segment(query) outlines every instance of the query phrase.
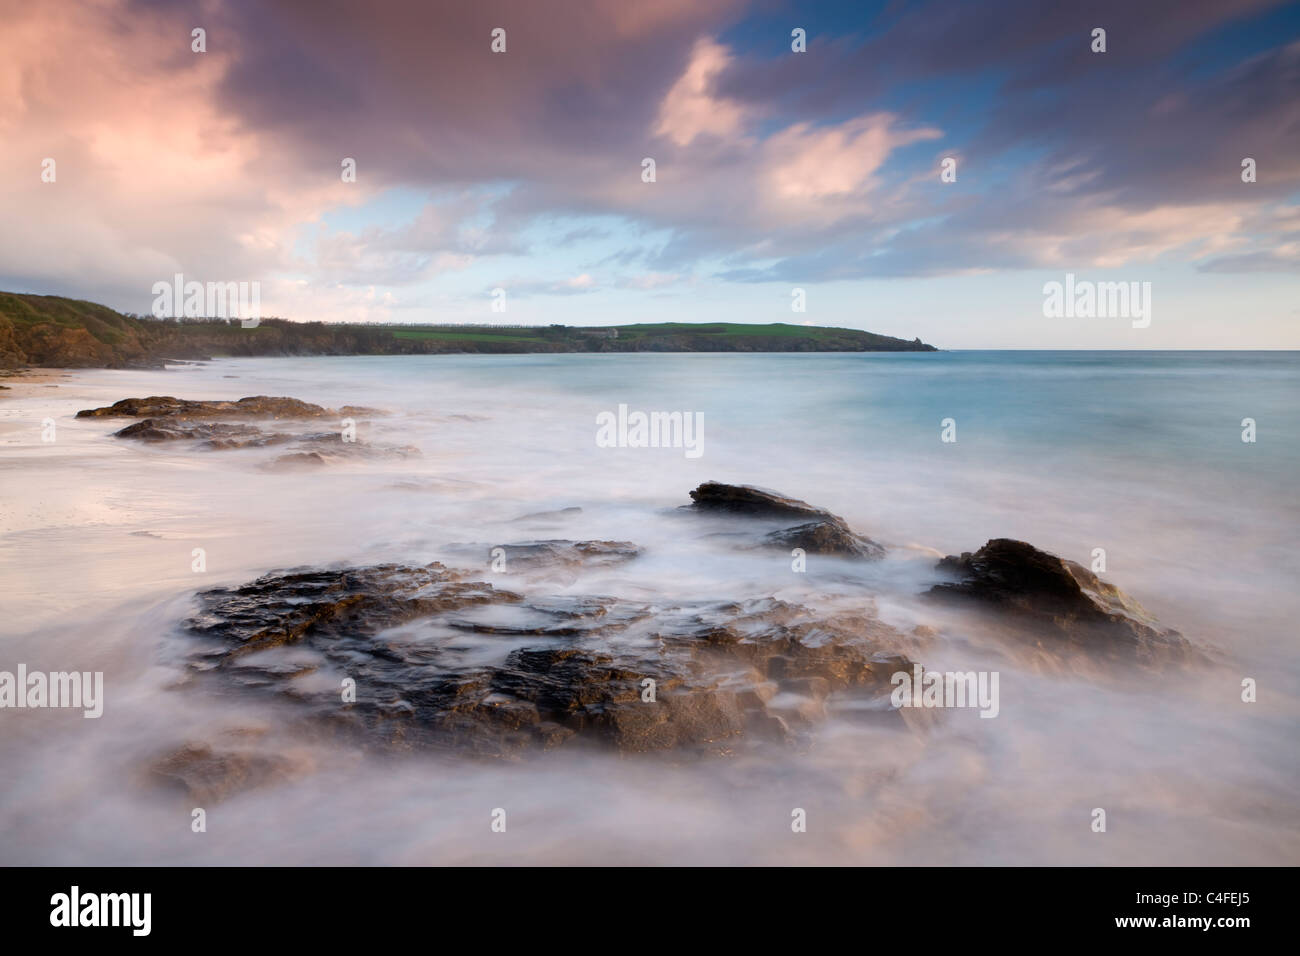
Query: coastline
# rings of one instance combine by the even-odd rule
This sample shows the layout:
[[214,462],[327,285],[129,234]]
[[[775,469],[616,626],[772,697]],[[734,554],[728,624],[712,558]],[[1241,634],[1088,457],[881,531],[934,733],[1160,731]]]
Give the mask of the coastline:
[[21,369],[0,371],[0,399],[30,397],[38,388],[57,387],[66,379],[75,379],[77,369],[58,367],[30,367]]

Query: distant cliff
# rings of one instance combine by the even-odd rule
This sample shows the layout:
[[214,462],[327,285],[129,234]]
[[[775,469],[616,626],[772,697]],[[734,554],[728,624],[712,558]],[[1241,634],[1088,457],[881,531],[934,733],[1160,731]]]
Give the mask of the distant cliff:
[[757,325],[730,323],[663,323],[590,328],[553,325],[542,327],[333,324],[264,319],[255,328],[244,328],[237,320],[209,319],[163,320],[122,314],[95,303],[52,296],[0,293],[0,368],[41,367],[116,367],[157,365],[166,359],[197,359],[218,356],[272,356],[386,354],[588,352],[798,352],[821,351],[935,351],[934,346],[858,330],[782,324]]

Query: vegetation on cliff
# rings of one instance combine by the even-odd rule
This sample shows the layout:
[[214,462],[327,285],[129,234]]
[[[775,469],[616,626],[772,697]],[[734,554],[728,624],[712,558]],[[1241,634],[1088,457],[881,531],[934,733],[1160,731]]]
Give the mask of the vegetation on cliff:
[[198,359],[216,356],[578,352],[687,352],[934,351],[934,346],[859,330],[783,324],[691,323],[638,324],[597,328],[561,326],[328,324],[269,318],[248,329],[237,320],[213,319],[164,320],[120,313],[96,303],[53,296],[0,293],[0,368],[42,367],[115,367],[158,364],[166,359]]

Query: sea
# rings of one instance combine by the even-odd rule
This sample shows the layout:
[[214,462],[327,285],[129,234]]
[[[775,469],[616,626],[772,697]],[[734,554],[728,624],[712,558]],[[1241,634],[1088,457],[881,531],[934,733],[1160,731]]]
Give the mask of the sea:
[[[159,370],[64,370],[45,384],[13,379],[0,401],[0,670],[104,672],[103,716],[67,709],[0,709],[0,864],[432,864],[1239,865],[1300,863],[1300,631],[1300,352],[959,351],[929,353],[444,355],[220,359]],[[286,701],[219,691],[186,678],[192,641],[181,628],[202,589],[242,584],[273,569],[437,560],[491,574],[491,546],[547,538],[633,541],[644,550],[633,563],[588,571],[554,590],[659,602],[775,597],[796,603],[856,600],[898,630],[934,629],[926,667],[1000,672],[997,718],[962,711],[919,730],[826,717],[800,747],[737,747],[732,754],[641,756],[556,750],[511,761],[390,752],[296,736]],[[1165,625],[1214,650],[1214,665],[1103,675],[1010,654],[919,595],[942,577],[935,562],[1006,536],[1100,570]],[[360,456],[304,471],[267,467],[279,449],[196,450],[190,443],[145,444],[112,437],[127,420],[76,417],[76,411],[148,394],[217,400],[264,394],[385,410],[355,417],[360,442],[419,449],[419,456]],[[801,571],[788,553],[750,550],[682,511],[691,489],[708,480],[765,487],[830,510],[889,550],[875,563],[809,555]],[[150,773],[162,754],[242,740],[277,753],[294,772],[200,806]],[[598,440],[598,421],[621,414],[678,412],[698,426],[693,448]]]

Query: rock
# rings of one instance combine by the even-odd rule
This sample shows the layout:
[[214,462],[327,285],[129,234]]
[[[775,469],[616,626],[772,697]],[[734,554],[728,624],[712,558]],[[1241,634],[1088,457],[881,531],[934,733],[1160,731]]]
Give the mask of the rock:
[[234,401],[200,401],[179,399],[171,396],[155,396],[146,398],[128,398],[105,407],[78,411],[77,417],[194,418],[226,419],[231,418],[305,419],[336,418],[383,414],[380,410],[354,406],[331,409],[289,397],[250,396]]
[[219,632],[229,646],[220,654],[224,658],[294,642],[314,628],[345,627],[352,623],[372,629],[400,624],[422,615],[463,609],[483,602],[509,603],[521,600],[519,595],[494,589],[489,583],[462,584],[459,575],[436,562],[423,567],[382,565],[359,569],[296,571],[267,575],[238,589],[217,588],[200,595],[206,608],[212,609],[189,622],[193,634]]
[[390,489],[412,492],[434,493],[441,494],[455,494],[479,487],[478,483],[461,479],[438,477],[424,477],[415,479],[410,478],[396,481],[386,487]]
[[262,786],[287,782],[305,776],[314,770],[314,762],[301,757],[241,748],[217,750],[206,744],[188,743],[156,760],[148,770],[157,781],[181,787],[191,800],[200,804],[214,804],[236,793]]
[[512,520],[517,522],[532,521],[548,521],[573,517],[582,513],[583,508],[575,506],[569,506],[561,509],[531,513],[520,516]]
[[1079,564],[1040,550],[1027,543],[1010,539],[992,539],[976,552],[943,558],[935,568],[959,575],[960,581],[934,585],[927,594],[936,599],[977,602],[1004,613],[1033,645],[1048,650],[1078,649],[1094,656],[1151,664],[1164,661],[1188,662],[1201,659],[1204,654],[1176,630],[1162,627],[1138,602]]
[[786,550],[800,548],[809,553],[873,559],[882,557],[886,551],[882,546],[868,538],[854,533],[840,518],[830,518],[769,533],[764,541],[772,546]]
[[366,441],[358,440],[345,441],[341,432],[334,431],[307,434],[298,436],[299,443],[305,447],[315,447],[327,453],[354,455],[358,454],[375,455],[382,455],[390,457],[406,457],[419,456],[422,452],[415,446],[376,445]]
[[885,554],[885,547],[864,536],[856,534],[841,517],[797,499],[751,486],[705,482],[689,493],[694,502],[691,509],[766,519],[797,517],[814,519],[802,524],[769,533],[763,539],[763,546],[788,550],[799,547],[808,553],[877,560]]
[[498,546],[503,551],[507,571],[536,570],[558,567],[570,569],[595,566],[600,567],[615,565],[635,558],[641,551],[633,542],[596,540],[588,541],[575,541],[560,539],[551,539],[496,545],[454,545],[452,550],[462,553],[483,555],[489,561]]
[[341,461],[360,459],[403,459],[420,457],[422,453],[417,446],[401,446],[377,445],[362,441],[344,442],[341,433],[320,433],[299,437],[297,446],[300,450],[278,457],[267,466],[272,470],[285,471],[317,468]]
[[223,423],[201,423],[187,424],[180,421],[150,418],[130,425],[114,433],[114,437],[127,438],[150,442],[160,442],[184,440],[202,441],[205,448],[218,449],[257,447],[294,441],[294,436],[282,433],[267,433],[255,426]]
[[[378,446],[362,441],[344,441],[342,432],[320,432],[309,434],[266,432],[253,425],[227,423],[225,419],[257,419],[315,421],[387,414],[375,408],[346,405],[334,410],[288,397],[251,396],[234,401],[193,401],[164,395],[145,398],[127,398],[106,407],[78,411],[77,417],[126,417],[143,419],[114,433],[116,437],[152,442],[192,440],[212,451],[297,443],[298,450],[278,458],[268,466],[279,471],[321,467],[336,460],[371,457],[386,458],[411,458],[422,454],[415,446]],[[195,421],[206,417],[215,421]]]
[[199,447],[210,450],[224,450],[297,443],[298,451],[278,457],[269,467],[280,470],[323,466],[337,460],[357,458],[407,458],[420,456],[420,450],[414,446],[379,446],[361,441],[344,442],[341,432],[332,432],[298,435],[281,432],[266,432],[256,426],[218,422],[193,422],[185,417],[143,419],[114,433],[115,437],[152,442],[191,440],[200,442]]
[[709,481],[702,484],[689,493],[693,501],[692,509],[703,511],[713,511],[767,518],[784,518],[789,517],[826,519],[835,517],[825,510],[814,507],[805,502],[748,485],[732,485]]
[[[187,629],[207,646],[193,654],[191,667],[201,676],[292,701],[311,727],[331,727],[385,748],[447,750],[496,757],[559,747],[606,746],[625,752],[665,751],[721,752],[747,740],[792,739],[822,715],[829,696],[844,693],[886,700],[893,672],[910,668],[910,661],[892,650],[904,637],[865,612],[826,616],[777,600],[652,606],[605,596],[531,596],[502,590],[436,563],[424,567],[390,566],[271,573],[241,588],[211,590],[200,595],[202,608]],[[356,703],[340,703],[339,677],[356,680]],[[655,682],[654,701],[644,700],[647,678]]]
[[278,456],[274,461],[265,466],[271,471],[287,471],[312,470],[326,466],[328,462],[325,456],[318,452],[296,452]]

